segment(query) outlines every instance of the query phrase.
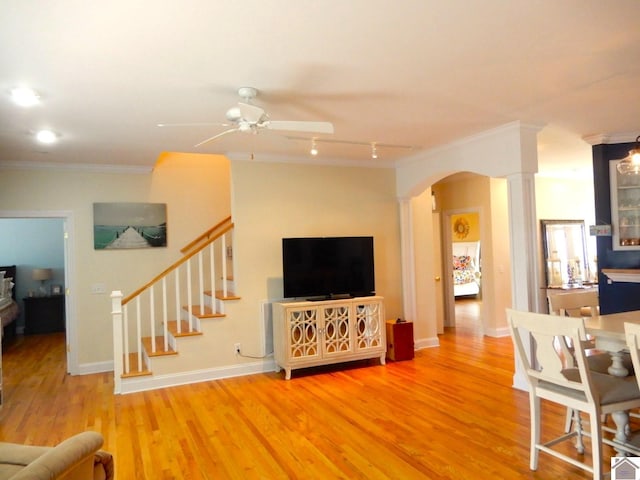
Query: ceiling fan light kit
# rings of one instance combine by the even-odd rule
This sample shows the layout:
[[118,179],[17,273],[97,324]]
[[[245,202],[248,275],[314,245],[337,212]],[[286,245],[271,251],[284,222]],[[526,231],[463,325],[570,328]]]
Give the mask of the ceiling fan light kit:
[[[213,142],[225,135],[238,132],[257,134],[264,130],[284,131],[327,134],[334,134],[334,127],[330,122],[283,120],[271,120],[269,116],[264,109],[251,103],[255,99],[258,94],[258,90],[253,87],[240,87],[237,92],[242,101],[227,110],[226,115],[227,120],[231,123],[230,128],[224,131],[203,140],[194,146],[197,147]],[[169,126],[169,124],[158,124],[158,126]]]
[[620,174],[625,175],[640,175],[640,136],[638,136],[635,141],[635,147],[629,151],[629,155],[623,159],[619,161],[616,168]]

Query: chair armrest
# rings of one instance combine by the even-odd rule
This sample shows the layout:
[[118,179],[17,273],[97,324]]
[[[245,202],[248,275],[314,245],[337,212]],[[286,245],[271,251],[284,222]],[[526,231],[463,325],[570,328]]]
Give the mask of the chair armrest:
[[95,454],[103,444],[103,436],[96,432],[87,431],[78,434],[65,440],[56,446],[49,449],[12,477],[12,480],[23,480],[73,478],[74,470],[80,468],[90,473],[84,474],[84,478],[92,478]]

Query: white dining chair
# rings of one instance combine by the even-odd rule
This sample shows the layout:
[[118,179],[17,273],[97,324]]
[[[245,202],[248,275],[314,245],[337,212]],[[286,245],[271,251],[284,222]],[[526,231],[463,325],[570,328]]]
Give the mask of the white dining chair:
[[[549,310],[552,315],[576,317],[595,316],[599,315],[599,298],[597,289],[591,289],[589,290],[579,290],[551,295],[548,296]],[[592,338],[587,337],[582,343],[582,347],[586,349],[592,349],[596,347]]]
[[[599,296],[596,288],[585,290],[577,290],[548,296],[550,314],[565,317],[582,317],[599,315]],[[607,374],[611,363],[611,355],[607,352],[596,350],[594,339],[587,336],[586,340],[582,341],[581,345],[587,357],[588,366],[592,371]],[[572,423],[576,417],[577,413],[568,408],[565,423],[565,432],[569,432],[572,427]],[[629,354],[624,354],[622,360],[625,367],[632,375],[634,370]],[[573,356],[573,347],[568,339],[559,337],[558,342],[563,342],[562,347],[568,347],[565,352]],[[568,357],[570,363],[572,359]]]
[[586,290],[577,290],[554,294],[548,296],[549,305],[551,314],[576,317],[595,316],[599,314],[599,298],[597,289],[593,288]]
[[[640,407],[640,389],[634,377],[618,377],[591,371],[588,366],[584,350],[579,348],[574,351],[575,367],[566,367],[562,353],[556,347],[555,343],[558,337],[567,337],[576,345],[586,338],[583,318],[567,317],[561,322],[553,315],[507,309],[507,318],[517,359],[523,365],[529,385],[531,435],[530,456],[530,470],[537,470],[539,451],[546,453],[592,473],[594,479],[601,480],[603,471],[602,460],[602,444],[608,444],[620,451],[627,451],[637,455],[636,451],[609,438],[610,429],[605,429],[607,436],[603,435],[602,415]],[[589,419],[589,431],[583,431],[581,421],[576,421],[573,430],[560,436],[542,441],[541,406],[542,399],[585,413]],[[553,446],[576,437],[577,458],[565,454]],[[581,454],[584,450],[583,437],[591,438],[591,464]]]

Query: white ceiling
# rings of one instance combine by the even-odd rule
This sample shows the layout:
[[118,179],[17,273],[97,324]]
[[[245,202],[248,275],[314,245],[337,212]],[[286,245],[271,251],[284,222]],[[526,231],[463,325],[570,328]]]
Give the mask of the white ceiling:
[[[412,149],[379,147],[378,165],[391,165],[406,157],[515,120],[547,126],[539,135],[541,171],[591,167],[591,147],[581,138],[594,134],[627,133],[634,138],[640,131],[640,1],[634,0],[273,0],[214,1],[210,0],[114,0],[102,2],[75,0],[3,0],[0,18],[0,138],[0,162],[69,163],[151,166],[161,151],[224,153],[254,152],[256,158],[308,158],[310,142],[293,140],[271,132],[255,135],[235,133],[198,149],[192,145],[225,129],[221,126],[157,128],[158,123],[225,122],[225,111],[239,100],[235,90],[246,85],[260,89],[255,103],[266,109],[272,120],[320,120],[334,122],[334,140],[416,146]],[[321,144],[317,160],[372,165],[369,147],[337,143]],[[10,88],[27,84],[41,93],[41,105],[21,110],[7,98]],[[60,134],[58,144],[45,147],[34,144],[31,133],[45,126]]]

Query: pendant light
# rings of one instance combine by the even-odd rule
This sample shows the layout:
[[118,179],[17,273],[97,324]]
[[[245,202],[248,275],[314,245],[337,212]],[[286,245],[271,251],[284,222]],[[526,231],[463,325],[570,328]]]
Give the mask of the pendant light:
[[638,136],[635,141],[635,147],[629,151],[629,155],[623,159],[619,161],[617,165],[617,169],[620,174],[625,175],[640,175],[640,136]]

